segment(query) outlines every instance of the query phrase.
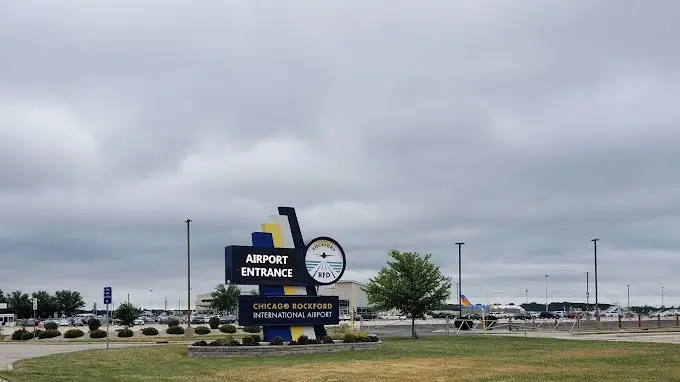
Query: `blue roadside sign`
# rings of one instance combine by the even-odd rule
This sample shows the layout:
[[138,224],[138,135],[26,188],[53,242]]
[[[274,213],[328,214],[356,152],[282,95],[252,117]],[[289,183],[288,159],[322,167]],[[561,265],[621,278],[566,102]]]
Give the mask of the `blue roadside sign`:
[[112,300],[112,291],[111,287],[104,287],[104,304],[111,304]]

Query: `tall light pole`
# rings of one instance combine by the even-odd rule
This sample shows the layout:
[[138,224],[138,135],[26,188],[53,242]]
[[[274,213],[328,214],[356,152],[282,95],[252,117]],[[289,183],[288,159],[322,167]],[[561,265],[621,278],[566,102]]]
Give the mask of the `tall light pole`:
[[130,304],[130,295],[131,294],[127,293],[127,303]]
[[152,311],[153,311],[153,308],[151,307],[152,303],[152,298],[153,300],[152,295],[153,289],[150,289],[149,292],[150,292],[149,297],[149,310]]
[[167,297],[165,297],[164,310],[165,311],[167,312]]
[[664,288],[662,285],[661,290],[661,309],[664,309]]
[[459,283],[457,281],[456,286],[457,296],[460,295]]
[[599,309],[598,290],[598,278],[597,255],[597,243],[599,240],[598,238],[591,239],[591,240],[594,244],[594,261],[595,283],[595,302],[596,308],[595,306],[596,321],[600,321]]
[[627,308],[629,314],[630,312],[630,284],[627,284]]
[[545,310],[546,312],[550,311],[548,309],[549,306],[548,301],[548,280],[549,276],[547,273],[545,276]]
[[461,246],[466,243],[461,242],[457,242],[454,244],[458,246],[458,290],[459,288],[458,297],[459,313],[458,317],[462,319],[462,301],[461,297],[462,293],[461,270],[462,263],[461,258]]
[[[187,294],[188,297],[187,302],[187,328],[190,329],[191,327],[190,317],[191,313],[190,303],[191,299],[190,275],[190,227],[191,219],[187,219],[185,222],[187,227]],[[191,335],[188,333],[186,334],[189,336]]]
[[528,289],[525,289],[525,304],[528,305]]
[[589,317],[589,272],[585,272],[586,274],[586,316]]

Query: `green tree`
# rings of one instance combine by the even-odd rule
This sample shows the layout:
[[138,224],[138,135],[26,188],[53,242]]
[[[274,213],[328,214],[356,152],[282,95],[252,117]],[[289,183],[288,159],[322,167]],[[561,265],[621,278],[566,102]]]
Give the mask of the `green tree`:
[[56,307],[58,311],[67,316],[71,316],[79,309],[85,306],[85,303],[79,292],[75,291],[65,290],[60,290],[55,293]]
[[8,297],[8,303],[12,312],[12,313],[16,314],[18,318],[31,318],[33,310],[32,307],[32,302],[30,299],[28,294],[23,293],[18,290],[14,290]]
[[129,303],[125,302],[118,306],[114,313],[114,318],[119,320],[121,324],[127,327],[132,326],[135,320],[139,315],[142,310]]
[[385,310],[398,309],[402,314],[412,317],[412,337],[417,338],[415,327],[415,317],[422,317],[442,304],[450,297],[451,279],[441,274],[439,268],[430,262],[431,254],[423,256],[414,252],[401,252],[397,250],[390,250],[388,254],[392,261],[388,261],[386,266],[381,269],[375,278],[370,279],[366,287],[361,289],[366,292],[369,303],[377,310]]
[[215,309],[221,312],[229,312],[234,310],[238,304],[238,299],[240,295],[240,291],[236,285],[230,284],[228,287],[223,284],[219,284],[211,294],[212,300],[210,306],[211,309]]
[[250,291],[250,295],[253,296],[259,296],[259,290],[255,289],[253,289]]
[[32,297],[38,299],[38,303],[37,316],[39,317],[48,318],[53,317],[54,313],[57,309],[56,298],[46,291],[38,291],[32,293]]

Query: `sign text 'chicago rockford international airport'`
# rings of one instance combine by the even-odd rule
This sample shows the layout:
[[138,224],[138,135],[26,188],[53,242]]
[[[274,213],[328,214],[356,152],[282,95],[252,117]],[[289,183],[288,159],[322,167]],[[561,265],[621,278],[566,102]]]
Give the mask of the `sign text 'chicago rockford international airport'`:
[[297,297],[291,296],[277,297],[255,296],[244,295],[239,297],[239,311],[238,320],[240,325],[331,325],[339,323],[339,300],[337,296],[301,296]]

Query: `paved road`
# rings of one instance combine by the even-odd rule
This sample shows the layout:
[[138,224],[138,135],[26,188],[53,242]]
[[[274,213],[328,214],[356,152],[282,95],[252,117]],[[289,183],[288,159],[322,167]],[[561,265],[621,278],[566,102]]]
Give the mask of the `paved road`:
[[[94,349],[106,349],[106,344],[35,344],[19,343],[0,343],[0,369],[6,370],[12,368],[12,363],[18,360],[43,356],[54,354],[71,352]],[[156,344],[139,344],[111,343],[109,347],[114,348],[136,346],[150,346]]]

